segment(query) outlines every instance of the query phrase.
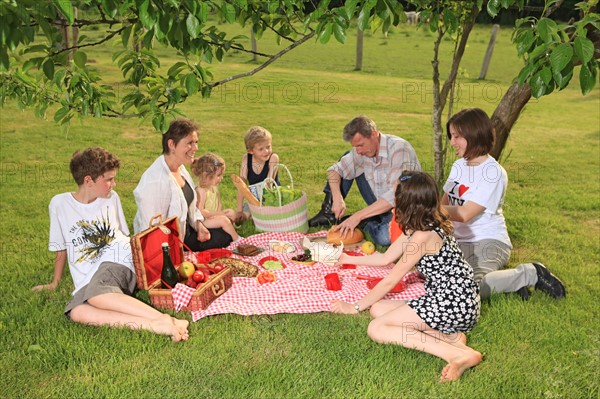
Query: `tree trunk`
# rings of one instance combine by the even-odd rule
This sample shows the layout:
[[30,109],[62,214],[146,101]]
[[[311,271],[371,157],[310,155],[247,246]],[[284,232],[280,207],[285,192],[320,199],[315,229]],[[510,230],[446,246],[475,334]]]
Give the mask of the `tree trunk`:
[[531,89],[529,85],[525,84],[519,87],[517,82],[514,82],[507,91],[501,100],[491,118],[496,133],[496,137],[494,145],[490,154],[499,161],[507,141],[511,130],[513,126],[516,122],[526,104],[527,104],[531,97]]
[[357,31],[356,53],[356,59],[354,71],[358,71],[362,70],[363,54],[363,31],[359,28]]

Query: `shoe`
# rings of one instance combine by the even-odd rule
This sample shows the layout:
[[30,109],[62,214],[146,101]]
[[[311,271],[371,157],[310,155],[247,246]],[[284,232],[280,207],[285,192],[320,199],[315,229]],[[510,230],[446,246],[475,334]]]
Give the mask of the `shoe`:
[[523,301],[528,301],[530,297],[530,292],[528,286],[524,286],[514,292],[519,295]]
[[556,299],[564,298],[566,295],[564,284],[554,275],[541,263],[532,263],[536,269],[537,273],[538,280],[534,289],[542,291]]
[[308,223],[309,227],[326,226],[330,226],[335,224],[336,220],[335,216],[332,211],[332,194],[329,192],[325,192],[325,197],[322,204],[321,209],[316,215],[309,219]]
[[330,226],[336,224],[336,219],[333,213],[329,212],[325,212],[323,209],[312,218],[308,222],[309,227],[326,226]]

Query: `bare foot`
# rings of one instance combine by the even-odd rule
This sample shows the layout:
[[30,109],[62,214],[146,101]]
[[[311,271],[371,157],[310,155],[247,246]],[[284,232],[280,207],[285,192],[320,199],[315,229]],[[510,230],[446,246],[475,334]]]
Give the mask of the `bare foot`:
[[456,380],[469,368],[473,367],[478,364],[482,361],[482,357],[481,353],[472,349],[468,349],[463,356],[459,358],[454,361],[448,363],[444,368],[440,377],[440,382],[452,381]]
[[466,334],[462,333],[458,333],[457,336],[459,342],[463,344],[462,345],[466,346],[467,342],[467,339]]
[[173,323],[178,330],[182,337],[182,340],[187,341],[189,338],[188,325],[189,327],[189,321],[187,320],[178,319],[174,317],[171,317]]
[[169,335],[173,341],[177,342],[182,340],[183,336],[182,334],[174,323],[169,315],[164,314],[159,317],[150,321],[150,330],[157,334],[165,335]]

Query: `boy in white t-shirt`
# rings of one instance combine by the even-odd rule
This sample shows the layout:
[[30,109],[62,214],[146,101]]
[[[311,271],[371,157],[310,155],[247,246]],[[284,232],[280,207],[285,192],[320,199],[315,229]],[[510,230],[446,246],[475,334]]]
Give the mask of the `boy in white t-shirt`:
[[168,335],[175,341],[187,340],[189,336],[187,329],[189,324],[188,320],[179,320],[162,313],[131,296],[135,289],[136,283],[128,230],[119,197],[113,190],[117,171],[120,163],[116,157],[102,148],[90,148],[74,153],[70,163],[70,170],[78,186],[77,191],[59,194],[53,197],[49,205],[50,223],[49,250],[55,252],[54,277],[50,284],[33,287],[33,291],[46,289],[53,290],[59,285],[67,261],[74,286],[73,296],[65,309],[65,315],[75,322],[85,324],[148,330],[158,334]]

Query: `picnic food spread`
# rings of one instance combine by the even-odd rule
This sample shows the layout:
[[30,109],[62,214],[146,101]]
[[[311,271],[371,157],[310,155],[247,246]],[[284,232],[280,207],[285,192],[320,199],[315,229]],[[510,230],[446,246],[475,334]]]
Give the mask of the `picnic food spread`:
[[334,225],[327,231],[327,243],[338,245],[342,244],[346,245],[350,244],[354,244],[364,240],[364,235],[360,229],[356,228],[354,229],[353,233],[348,233],[345,238],[341,238],[339,230],[335,231],[334,232],[334,228],[338,225]]
[[288,242],[274,240],[269,242],[269,247],[271,251],[282,253],[282,254],[294,252],[297,248],[292,244]]

